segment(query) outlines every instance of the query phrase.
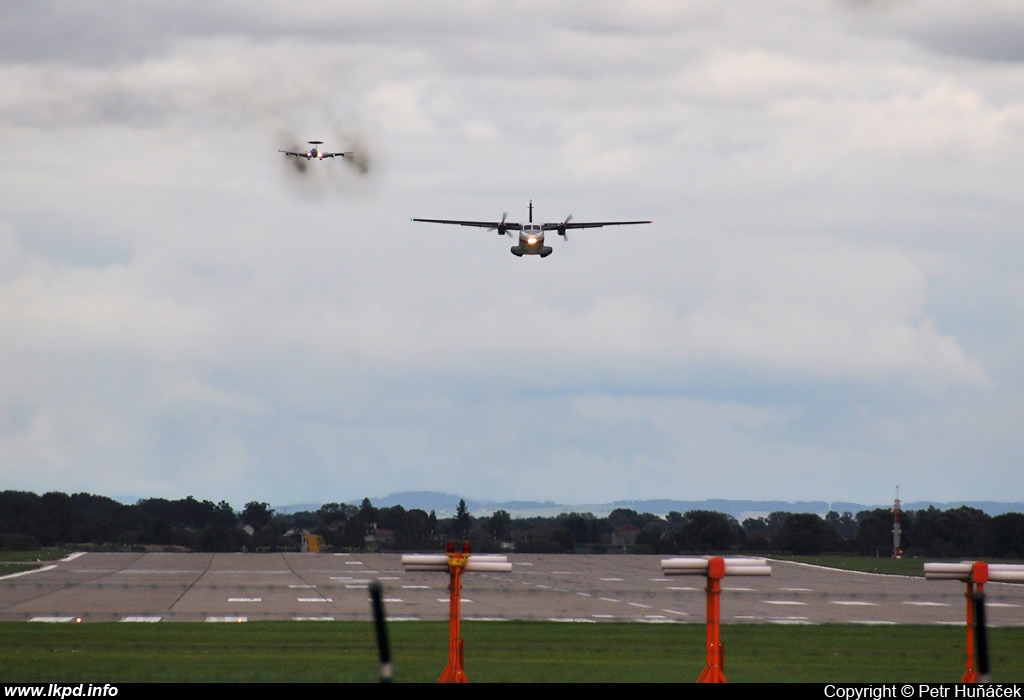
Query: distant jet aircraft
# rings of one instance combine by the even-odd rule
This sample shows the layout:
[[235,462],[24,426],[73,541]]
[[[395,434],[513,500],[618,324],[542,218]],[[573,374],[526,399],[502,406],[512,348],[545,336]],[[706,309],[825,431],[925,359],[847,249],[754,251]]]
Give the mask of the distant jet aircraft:
[[314,159],[322,160],[326,158],[333,158],[337,156],[343,157],[348,155],[352,155],[354,151],[329,153],[322,152],[318,150],[317,146],[322,145],[323,141],[308,141],[313,146],[308,152],[292,152],[278,149],[279,151],[289,156],[303,157],[309,160]]
[[598,228],[605,226],[647,224],[654,223],[648,220],[642,221],[572,222],[571,215],[561,222],[537,224],[532,222],[532,199],[529,203],[529,223],[524,224],[506,221],[507,213],[503,213],[501,220],[497,222],[471,221],[413,218],[411,221],[459,225],[484,228],[497,231],[498,235],[512,235],[511,231],[519,231],[519,244],[510,248],[510,252],[518,257],[526,255],[538,255],[543,258],[551,254],[554,249],[544,245],[545,231],[555,231],[566,240],[568,229]]

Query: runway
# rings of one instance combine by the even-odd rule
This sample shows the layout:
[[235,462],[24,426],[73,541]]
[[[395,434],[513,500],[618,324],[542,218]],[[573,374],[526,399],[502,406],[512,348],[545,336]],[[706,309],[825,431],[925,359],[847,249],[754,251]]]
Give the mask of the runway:
[[[73,556],[30,573],[0,578],[0,621],[118,621],[133,622],[292,620],[369,620],[368,584],[375,579],[383,584],[387,617],[392,620],[447,620],[449,576],[445,573],[405,572],[399,554],[299,554],[86,553]],[[513,567],[510,573],[464,573],[462,596],[462,619],[600,621],[663,623],[704,623],[706,609],[705,578],[698,576],[662,576],[660,556],[622,555],[508,555]],[[833,623],[965,625],[966,613],[965,584],[955,581],[930,581],[923,578],[864,574],[771,560],[772,576],[727,576],[722,580],[721,613],[722,623],[817,624]],[[993,626],[1024,626],[1024,584],[986,584],[988,623]]]

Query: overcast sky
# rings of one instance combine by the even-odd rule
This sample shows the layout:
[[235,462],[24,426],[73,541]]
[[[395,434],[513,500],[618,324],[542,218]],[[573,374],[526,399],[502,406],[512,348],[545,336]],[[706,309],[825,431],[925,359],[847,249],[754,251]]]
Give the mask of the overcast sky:
[[[353,502],[407,490],[438,490],[486,500],[548,500],[570,504],[652,498],[809,499],[887,504],[899,490],[905,501],[1020,500],[1024,497],[1024,8],[1018,0],[816,0],[479,2],[38,1],[0,7],[0,489],[97,493],[125,500],[152,497],[291,503]],[[410,222],[410,217],[524,221],[532,198],[536,221],[653,219],[654,225],[576,231],[546,259],[513,257],[508,239],[486,230]],[[279,152],[315,139],[359,157],[309,163],[304,173]]]

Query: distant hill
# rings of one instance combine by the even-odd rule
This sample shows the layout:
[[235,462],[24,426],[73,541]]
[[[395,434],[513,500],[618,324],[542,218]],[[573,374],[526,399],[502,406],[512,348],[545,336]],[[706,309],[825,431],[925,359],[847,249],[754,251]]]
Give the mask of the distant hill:
[[[504,510],[514,518],[553,517],[563,513],[590,513],[596,517],[605,517],[618,507],[663,516],[673,511],[681,513],[696,510],[705,510],[729,514],[740,520],[750,517],[758,517],[773,512],[812,513],[823,515],[830,511],[856,513],[860,511],[891,508],[891,503],[867,505],[852,502],[752,500],[711,499],[696,501],[688,501],[665,499],[615,501],[601,504],[560,504],[549,501],[487,501],[461,497],[457,495],[430,491],[413,491],[396,493],[370,500],[375,507],[392,507],[399,505],[406,509],[433,510],[439,518],[453,517],[460,499],[464,499],[471,514],[475,517],[487,517],[499,510]],[[1024,502],[967,501],[949,502],[918,501],[902,503],[902,509],[912,511],[934,507],[940,510],[954,509],[963,506],[978,509],[992,516],[1010,512],[1024,513]],[[290,513],[306,510],[317,510],[323,503],[274,507],[278,512]],[[363,501],[361,497],[351,503],[356,506]]]

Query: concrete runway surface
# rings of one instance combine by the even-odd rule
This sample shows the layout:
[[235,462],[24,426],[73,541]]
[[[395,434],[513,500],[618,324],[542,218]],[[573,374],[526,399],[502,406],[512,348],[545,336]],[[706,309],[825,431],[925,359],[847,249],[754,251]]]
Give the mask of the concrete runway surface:
[[[374,579],[382,582],[388,619],[447,620],[449,574],[403,571],[400,553],[304,554],[87,553],[74,555],[36,571],[0,579],[0,621],[228,621],[273,619],[370,620],[368,585]],[[703,576],[662,576],[660,555],[512,555],[507,558],[513,565],[511,573],[463,573],[462,619],[671,622],[704,623],[706,604]],[[771,576],[727,576],[722,580],[721,617],[723,623],[821,624],[825,623],[965,625],[966,615],[966,584],[956,581],[930,581],[923,578],[854,573],[771,560]],[[1024,626],[1024,584],[986,584],[988,623],[993,626]]]

